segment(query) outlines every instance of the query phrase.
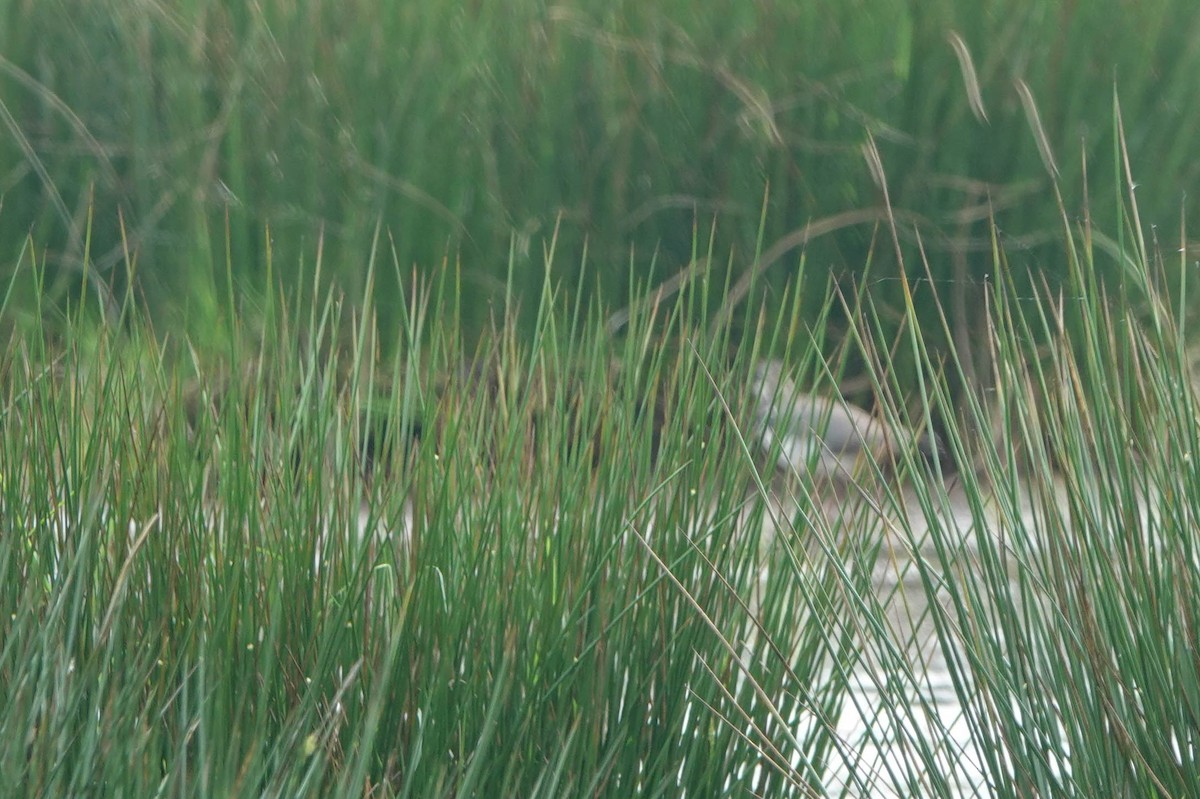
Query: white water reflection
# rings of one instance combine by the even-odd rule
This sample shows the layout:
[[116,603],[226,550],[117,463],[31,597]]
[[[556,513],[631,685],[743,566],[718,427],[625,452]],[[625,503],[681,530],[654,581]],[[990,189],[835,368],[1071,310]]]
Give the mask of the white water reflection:
[[[969,684],[956,687],[946,660],[946,646],[955,646],[953,639],[939,638],[934,627],[929,578],[948,566],[944,559],[971,561],[982,537],[994,537],[1013,529],[1036,529],[1046,521],[1035,516],[1034,504],[1022,493],[1015,504],[1002,508],[994,495],[984,507],[973,512],[961,490],[952,489],[934,497],[937,508],[927,516],[911,489],[907,489],[897,507],[847,515],[844,504],[827,503],[823,520],[808,514],[806,520],[834,537],[854,527],[866,538],[882,535],[884,542],[871,581],[885,631],[859,631],[864,651],[860,662],[845,679],[851,689],[838,717],[830,723],[842,746],[824,775],[824,795],[854,797],[906,797],[926,795],[992,796],[996,788],[988,784],[984,757],[959,698],[959,690],[970,690]],[[802,741],[816,721],[807,720],[797,725],[797,737]],[[948,603],[949,594],[933,590],[934,601]],[[1062,486],[1055,486],[1061,502]],[[961,667],[956,677],[966,679]]]

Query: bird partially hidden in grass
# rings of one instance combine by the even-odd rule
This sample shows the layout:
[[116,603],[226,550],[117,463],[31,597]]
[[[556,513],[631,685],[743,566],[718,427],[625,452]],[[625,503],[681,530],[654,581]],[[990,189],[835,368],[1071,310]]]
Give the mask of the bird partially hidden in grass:
[[793,380],[784,374],[784,365],[778,361],[768,361],[758,365],[752,376],[755,425],[760,444],[765,452],[776,454],[776,467],[785,473],[846,482],[856,474],[856,470],[872,462],[884,470],[891,470],[905,451],[914,450],[931,459],[939,458],[940,448],[935,436],[925,433],[919,434],[905,427],[890,425],[843,399],[826,397],[800,391]]

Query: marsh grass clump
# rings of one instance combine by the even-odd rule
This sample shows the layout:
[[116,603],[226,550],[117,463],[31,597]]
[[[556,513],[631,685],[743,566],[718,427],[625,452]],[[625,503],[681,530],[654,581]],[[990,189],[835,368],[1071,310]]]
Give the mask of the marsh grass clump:
[[[686,597],[671,586],[656,559],[688,573],[689,592],[720,617],[741,607],[729,587],[748,592],[759,580],[761,511],[747,506],[745,465],[733,449],[717,387],[728,383],[716,351],[659,344],[688,338],[682,315],[653,321],[635,315],[622,342],[605,341],[598,312],[565,312],[548,301],[533,346],[507,320],[497,325],[492,347],[469,356],[451,333],[411,314],[398,355],[384,359],[370,318],[347,318],[339,301],[319,302],[305,322],[282,297],[270,312],[287,336],[257,340],[241,320],[230,324],[227,345],[213,351],[157,339],[131,304],[119,328],[75,321],[63,338],[11,338],[4,351],[1,509],[17,533],[0,541],[3,594],[3,786],[6,793],[338,795],[625,795],[650,790],[718,792],[732,780],[770,786],[780,778],[752,771],[757,757],[732,728],[706,711],[728,700],[708,669],[727,674],[730,666],[695,658],[713,644]],[[782,641],[813,632],[782,612],[777,633]],[[676,763],[697,764],[681,778]]]
[[[452,271],[407,284],[396,328],[336,295],[229,297],[224,327],[205,343],[159,335],[131,297],[116,326],[83,313],[11,336],[0,348],[0,787],[3,795],[510,796],[971,796],[1195,795],[1197,669],[1187,650],[1200,602],[1195,586],[1200,409],[1186,334],[1188,285],[1168,286],[1162,259],[1129,224],[1124,239],[1129,267],[1120,288],[1095,277],[1094,231],[1065,227],[1063,254],[1074,282],[1030,296],[997,239],[984,333],[992,381],[973,384],[960,353],[932,348],[911,307],[917,294],[904,272],[900,325],[865,283],[850,293],[826,284],[823,302],[857,321],[837,348],[800,321],[813,284],[791,286],[768,314],[750,306],[736,336],[728,314],[710,314],[706,279],[690,281],[669,304],[655,291],[620,315],[546,281],[528,314],[509,296],[478,343],[463,340]],[[803,390],[836,392],[851,358],[866,365],[872,418],[894,430],[937,430],[944,458],[901,447],[884,463],[866,457],[834,494],[798,464],[780,485],[777,447],[761,439],[751,376],[779,361]],[[909,384],[895,360],[920,364]]]

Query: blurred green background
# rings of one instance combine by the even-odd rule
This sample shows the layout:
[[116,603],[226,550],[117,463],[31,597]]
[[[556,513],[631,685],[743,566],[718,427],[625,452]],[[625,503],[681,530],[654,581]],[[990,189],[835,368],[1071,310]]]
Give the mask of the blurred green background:
[[[557,283],[617,309],[639,288],[668,279],[711,248],[713,276],[737,280],[756,257],[813,222],[832,231],[788,249],[764,272],[759,301],[805,266],[805,280],[854,285],[865,272],[880,304],[900,303],[897,253],[881,215],[885,197],[863,154],[873,140],[883,167],[910,278],[923,277],[918,233],[940,297],[958,289],[956,313],[971,315],[993,268],[990,214],[1014,269],[1060,277],[1062,216],[1015,81],[1028,84],[1056,162],[1069,221],[1084,218],[1086,182],[1094,225],[1118,241],[1122,231],[1114,97],[1119,97],[1142,221],[1156,225],[1164,250],[1177,251],[1184,198],[1200,177],[1200,8],[1191,0],[839,0],[835,2],[597,0],[478,2],[22,0],[0,4],[0,276],[14,286],[10,307],[25,314],[78,297],[88,277],[92,293],[122,297],[130,281],[160,326],[197,336],[211,329],[229,285],[251,297],[269,286],[311,285],[319,257],[321,280],[360,298],[374,242],[382,272],[376,300],[386,329],[412,276],[450,267],[462,275],[462,323],[477,330],[504,300],[508,278],[532,310],[547,270],[544,253],[558,227],[552,270]],[[973,108],[964,53],[973,63],[983,108]],[[919,313],[933,308],[928,285],[917,293]]]

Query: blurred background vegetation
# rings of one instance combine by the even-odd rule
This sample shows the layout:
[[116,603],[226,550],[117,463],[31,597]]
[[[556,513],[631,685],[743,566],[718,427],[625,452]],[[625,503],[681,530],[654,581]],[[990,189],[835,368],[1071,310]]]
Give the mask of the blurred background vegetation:
[[[14,286],[10,307],[31,314],[87,293],[121,298],[132,284],[160,327],[199,336],[212,329],[231,286],[250,298],[274,286],[312,285],[319,260],[321,281],[360,298],[374,244],[389,268],[375,293],[385,326],[396,323],[401,290],[416,274],[451,268],[461,274],[462,323],[477,332],[513,288],[532,312],[555,239],[554,280],[614,309],[712,252],[708,277],[737,281],[763,252],[771,255],[746,309],[761,307],[785,281],[815,280],[812,303],[824,302],[826,282],[869,287],[884,309],[902,304],[898,269],[923,278],[922,246],[934,281],[918,286],[917,313],[934,314],[934,291],[963,324],[971,322],[994,267],[991,221],[1019,281],[1034,273],[1060,279],[1062,223],[1049,171],[1016,86],[1024,81],[1040,113],[1070,222],[1084,218],[1086,190],[1094,227],[1118,242],[1123,232],[1115,98],[1119,99],[1143,222],[1157,225],[1165,249],[1178,250],[1185,194],[1200,178],[1200,108],[1194,97],[1200,66],[1200,10],[1192,0],[962,0],[716,1],[517,0],[481,2],[20,0],[0,4],[0,278]],[[884,189],[865,156],[875,146],[902,242],[896,248],[884,223]]]

